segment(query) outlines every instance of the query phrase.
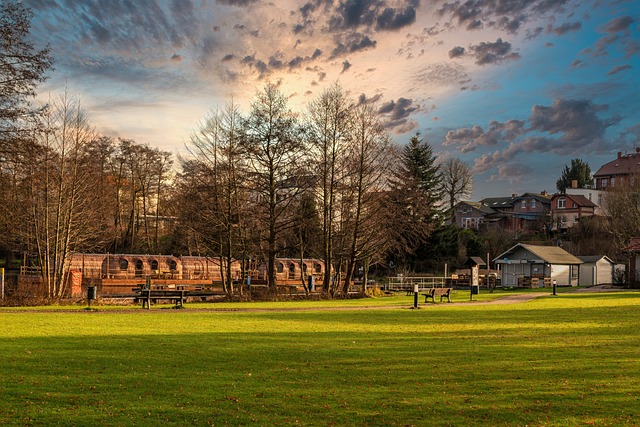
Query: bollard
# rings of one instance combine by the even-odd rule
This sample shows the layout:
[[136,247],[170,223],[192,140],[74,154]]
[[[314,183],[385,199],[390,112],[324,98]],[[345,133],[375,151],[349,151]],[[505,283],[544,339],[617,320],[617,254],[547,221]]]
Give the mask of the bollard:
[[414,303],[413,307],[414,309],[418,309],[419,308],[418,306],[419,288],[418,284],[415,284],[414,287]]
[[557,281],[555,278],[553,281],[553,295],[556,295]]

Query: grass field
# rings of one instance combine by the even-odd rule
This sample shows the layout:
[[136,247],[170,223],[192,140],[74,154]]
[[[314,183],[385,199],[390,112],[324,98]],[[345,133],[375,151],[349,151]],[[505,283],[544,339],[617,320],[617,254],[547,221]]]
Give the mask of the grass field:
[[[517,304],[432,304],[420,310],[401,308],[412,304],[412,297],[325,303],[301,303],[308,310],[292,311],[278,305],[252,304],[250,308],[273,308],[265,311],[207,311],[199,308],[212,306],[188,304],[185,309],[69,310],[26,310],[0,309],[0,358],[2,377],[0,384],[0,423],[6,425],[155,425],[308,425],[523,426],[640,425],[640,292],[617,292],[613,293],[566,293]],[[326,310],[326,306],[346,306],[390,305],[395,307],[370,310]],[[469,301],[467,293],[453,299]]]

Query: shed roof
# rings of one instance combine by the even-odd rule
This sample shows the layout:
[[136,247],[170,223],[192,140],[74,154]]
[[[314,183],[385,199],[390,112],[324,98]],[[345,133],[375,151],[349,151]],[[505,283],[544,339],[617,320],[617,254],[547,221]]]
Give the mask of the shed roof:
[[496,258],[496,260],[507,258],[511,254],[516,252],[520,248],[527,250],[537,257],[550,264],[572,265],[583,263],[580,259],[561,248],[557,246],[541,246],[518,243],[518,244],[514,246]]
[[604,255],[597,255],[593,256],[579,256],[578,258],[585,263],[595,263],[603,259],[612,264],[614,263],[610,258]]

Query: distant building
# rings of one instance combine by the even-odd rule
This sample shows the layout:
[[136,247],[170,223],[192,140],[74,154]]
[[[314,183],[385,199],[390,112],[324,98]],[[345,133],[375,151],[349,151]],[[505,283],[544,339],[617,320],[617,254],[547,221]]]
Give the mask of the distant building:
[[616,159],[605,164],[599,168],[593,176],[596,190],[603,190],[629,180],[632,176],[640,174],[640,148],[637,148],[635,153],[624,155],[619,151]]
[[582,195],[562,194],[557,194],[552,197],[551,204],[552,230],[565,230],[574,226],[581,218],[594,216],[597,205]]
[[480,229],[482,225],[491,223],[491,218],[499,214],[497,211],[479,202],[463,201],[455,204],[454,211],[455,221],[458,228],[469,229]]

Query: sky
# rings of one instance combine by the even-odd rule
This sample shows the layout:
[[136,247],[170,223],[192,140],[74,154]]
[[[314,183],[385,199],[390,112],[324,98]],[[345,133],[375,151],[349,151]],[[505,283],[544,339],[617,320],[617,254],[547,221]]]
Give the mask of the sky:
[[464,161],[474,172],[473,200],[529,192],[556,191],[555,184],[565,166],[577,157],[587,162],[593,172],[620,152],[629,153],[640,147],[640,3],[636,0],[444,0],[270,0],[23,0],[33,10],[32,35],[39,46],[49,44],[56,62],[48,80],[38,89],[41,103],[67,90],[80,100],[100,134],[130,139],[173,153],[181,153],[202,120],[211,110],[233,101],[248,113],[252,98],[268,83],[276,83],[289,98],[291,109],[305,114],[308,103],[337,81],[355,101],[373,103],[393,140],[402,146],[418,131],[441,161],[453,156]]

